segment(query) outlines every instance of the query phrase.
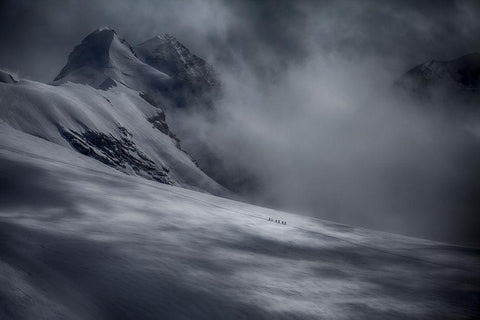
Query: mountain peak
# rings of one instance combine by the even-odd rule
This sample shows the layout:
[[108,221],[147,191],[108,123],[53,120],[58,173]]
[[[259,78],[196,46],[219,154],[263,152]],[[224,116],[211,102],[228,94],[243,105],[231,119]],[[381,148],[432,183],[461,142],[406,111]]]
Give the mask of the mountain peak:
[[476,52],[464,55],[455,59],[446,61],[433,59],[429,61],[416,66],[408,71],[403,77],[399,79],[399,84],[415,91],[422,91],[425,87],[439,85],[454,87],[461,90],[476,91],[480,90],[480,53]]
[[115,32],[113,29],[106,27],[102,27],[92,32],[83,39],[80,44],[76,46],[69,56],[67,64],[64,67],[54,80],[55,81],[62,79],[72,72],[83,67],[88,66],[94,68],[102,68],[108,66],[110,58],[109,55],[109,51],[113,40],[117,37]]
[[102,27],[87,35],[73,50],[70,54],[67,63],[55,79],[53,81],[66,80],[79,83],[85,83],[95,87],[99,85],[109,77],[122,83],[125,83],[124,75],[133,73],[132,66],[137,65],[137,69],[142,69],[141,63],[137,58],[132,46],[118,36],[114,29],[107,27]]
[[99,28],[92,32],[93,33],[107,32],[111,32],[116,33],[114,29],[110,27],[107,26],[103,26]]
[[180,107],[184,107],[190,104],[198,104],[211,105],[212,101],[220,92],[219,82],[213,69],[206,61],[191,53],[190,50],[181,43],[174,37],[166,33],[154,37],[136,46],[135,51],[143,62],[168,75],[173,79],[174,83],[175,92],[173,92],[175,104]]
[[176,38],[173,36],[167,33],[162,34],[158,35],[149,40],[153,40],[170,41],[176,41]]

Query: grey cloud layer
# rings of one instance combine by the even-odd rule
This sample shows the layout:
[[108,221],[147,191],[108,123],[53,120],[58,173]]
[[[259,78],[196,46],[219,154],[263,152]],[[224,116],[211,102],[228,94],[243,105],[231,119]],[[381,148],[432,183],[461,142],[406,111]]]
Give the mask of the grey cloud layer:
[[302,61],[310,56],[319,46],[327,52],[339,52],[353,58],[364,55],[373,55],[392,60],[398,60],[399,70],[431,58],[446,59],[478,49],[480,45],[478,37],[480,5],[474,1],[409,1],[395,2],[373,1],[226,1],[217,0],[199,1],[162,1],[144,0],[136,1],[122,0],[113,2],[106,1],[49,0],[45,1],[20,0],[2,2],[0,39],[3,45],[0,52],[1,66],[13,69],[35,79],[49,81],[62,66],[73,46],[88,33],[99,26],[110,25],[131,42],[136,43],[163,32],[172,33],[196,52],[212,61],[222,64],[233,65],[241,59],[264,75],[266,70],[277,72],[275,66]]
[[253,175],[257,194],[249,196],[261,202],[306,212],[319,217],[414,235],[452,241],[476,241],[475,230],[479,223],[474,211],[480,205],[473,200],[479,189],[471,174],[480,156],[474,151],[477,145],[470,134],[446,121],[415,112],[406,107],[413,102],[399,99],[390,93],[392,83],[408,68],[430,59],[450,59],[480,49],[480,4],[475,1],[334,1],[125,1],[21,1],[2,2],[0,41],[4,44],[0,52],[0,65],[35,79],[50,81],[64,64],[71,49],[88,33],[99,26],[109,25],[134,45],[158,33],[170,32],[194,52],[215,64],[224,83],[225,94],[216,123],[197,115],[184,116],[174,123],[175,131],[180,133],[186,144],[193,148],[197,141],[187,137],[195,136],[209,142],[216,155],[222,159],[234,178],[241,180],[240,175]]

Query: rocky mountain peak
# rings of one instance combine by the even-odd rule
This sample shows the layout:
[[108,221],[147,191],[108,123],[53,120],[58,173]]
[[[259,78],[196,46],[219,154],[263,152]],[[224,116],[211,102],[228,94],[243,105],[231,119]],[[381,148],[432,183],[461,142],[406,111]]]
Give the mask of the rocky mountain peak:
[[108,66],[110,62],[109,52],[112,42],[117,35],[113,29],[104,27],[94,31],[84,38],[80,44],[76,46],[69,56],[67,64],[65,66],[57,76],[54,81],[64,78],[67,74],[84,66],[90,66],[96,68],[103,68]]
[[206,93],[212,93],[219,89],[219,82],[213,68],[206,61],[191,53],[189,49],[182,44],[174,37],[168,34],[158,35],[134,47],[135,52],[142,61],[158,70],[167,74],[174,79],[175,83],[174,87],[185,95],[196,96]]
[[434,86],[440,86],[454,90],[472,91],[477,92],[480,88],[480,53],[471,53],[452,60],[445,61],[433,60],[423,63],[411,69],[403,76],[399,79],[398,84],[412,91],[419,92]]
[[92,32],[77,45],[69,56],[68,61],[54,81],[55,84],[60,84],[68,81],[85,84],[104,90],[108,90],[116,84],[123,85],[135,90],[145,92],[154,98],[156,104],[164,108],[188,108],[192,106],[213,106],[213,99],[218,95],[220,86],[213,68],[202,59],[192,53],[174,37],[168,34],[164,34],[156,36],[134,48],[124,40],[120,38],[112,28],[102,27]]

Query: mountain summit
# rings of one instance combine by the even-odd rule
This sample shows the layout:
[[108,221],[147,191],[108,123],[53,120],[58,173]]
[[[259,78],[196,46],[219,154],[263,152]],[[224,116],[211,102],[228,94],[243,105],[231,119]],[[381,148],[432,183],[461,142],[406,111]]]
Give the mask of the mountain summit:
[[[173,79],[173,88],[177,105],[184,108],[192,100],[199,99],[208,104],[212,96],[218,95],[219,83],[213,68],[202,59],[192,53],[174,37],[168,34],[164,34],[152,38],[134,47],[134,49],[138,56],[142,61],[158,70],[167,74]],[[199,101],[193,101],[194,104]],[[185,98],[191,98],[186,100]]]
[[69,56],[68,61],[54,81],[59,82],[71,81],[71,82],[88,84],[97,89],[104,81],[116,81],[134,89],[145,91],[153,87],[160,89],[166,87],[170,77],[146,64],[138,59],[132,47],[124,40],[119,37],[113,29],[104,27],[97,30],[88,35],[73,51]]
[[220,86],[213,68],[170,35],[157,36],[133,48],[127,41],[120,38],[112,28],[104,27],[89,34],[72,52],[69,56],[68,61],[53,82],[57,84],[69,81],[77,83],[87,84],[95,88],[108,88],[119,83],[136,90],[146,93],[156,105],[168,108],[185,108],[201,105],[211,107],[214,99],[218,94]]
[[438,87],[452,91],[461,91],[473,93],[478,93],[480,89],[480,53],[471,53],[449,61],[444,61],[432,60],[421,64],[409,70],[406,74],[401,77],[397,83],[406,89],[421,94],[431,89]]

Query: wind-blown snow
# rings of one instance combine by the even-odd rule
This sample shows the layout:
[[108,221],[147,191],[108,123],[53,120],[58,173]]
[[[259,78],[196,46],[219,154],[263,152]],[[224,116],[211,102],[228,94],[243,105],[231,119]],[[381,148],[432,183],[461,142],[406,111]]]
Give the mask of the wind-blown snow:
[[[480,252],[476,250],[360,229],[250,205],[126,175],[60,145],[29,135],[5,125],[0,125],[0,171],[2,184],[0,192],[0,318],[31,319],[342,319],[472,319],[479,316]],[[269,222],[269,217],[286,221],[287,226]]]

